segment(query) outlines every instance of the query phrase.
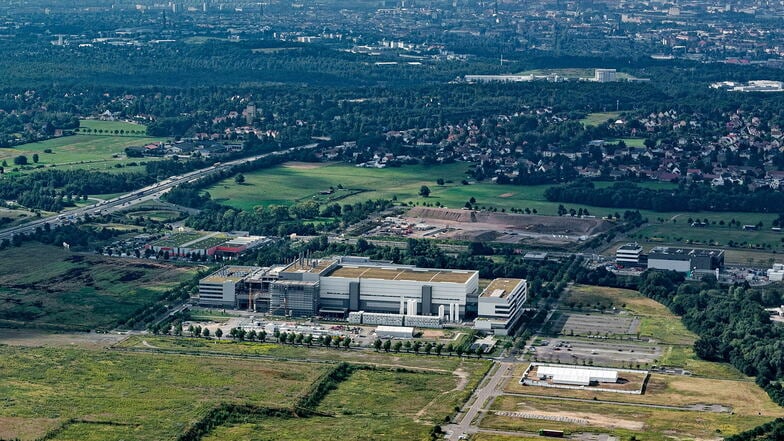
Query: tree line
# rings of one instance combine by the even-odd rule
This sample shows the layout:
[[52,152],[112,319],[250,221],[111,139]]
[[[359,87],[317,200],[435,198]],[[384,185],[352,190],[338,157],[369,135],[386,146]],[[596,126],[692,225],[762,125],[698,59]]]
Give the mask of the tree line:
[[784,329],[772,322],[765,307],[779,307],[784,299],[784,288],[777,286],[758,288],[752,288],[746,285],[737,285],[726,288],[721,288],[713,278],[707,277],[698,283],[684,283],[684,276],[679,273],[648,270],[640,277],[639,291],[644,295],[665,305],[674,313],[681,316],[686,327],[700,337],[694,344],[695,354],[705,360],[730,363],[746,375],[755,376],[757,384],[764,389],[777,404],[784,405],[784,388],[780,382],[784,372]]
[[643,209],[667,212],[671,211],[758,212],[779,212],[784,205],[784,192],[774,191],[766,187],[752,191],[741,185],[728,184],[718,188],[713,188],[708,184],[694,183],[674,189],[656,189],[646,188],[630,182],[620,182],[604,188],[596,188],[593,182],[581,180],[576,182],[548,188],[545,192],[546,200],[553,202],[578,203],[602,207]]

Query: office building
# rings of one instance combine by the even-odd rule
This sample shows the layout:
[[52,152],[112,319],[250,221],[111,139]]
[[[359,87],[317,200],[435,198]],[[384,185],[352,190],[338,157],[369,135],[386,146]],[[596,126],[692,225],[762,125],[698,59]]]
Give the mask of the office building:
[[475,329],[498,335],[508,335],[513,332],[524,312],[524,305],[527,300],[527,281],[522,279],[495,279],[487,287],[478,298],[478,316],[475,322]]
[[637,243],[628,243],[618,248],[616,252],[616,263],[623,266],[634,266],[641,263],[641,256],[644,249]]
[[774,264],[772,268],[767,270],[767,276],[771,282],[778,281],[784,281],[784,264]]

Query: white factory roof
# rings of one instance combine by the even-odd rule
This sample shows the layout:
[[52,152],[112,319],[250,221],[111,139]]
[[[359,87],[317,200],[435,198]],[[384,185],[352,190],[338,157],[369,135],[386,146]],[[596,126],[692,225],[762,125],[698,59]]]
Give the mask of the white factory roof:
[[379,325],[376,329],[376,333],[394,333],[414,335],[413,334],[414,327],[395,326]]
[[604,382],[617,382],[618,374],[617,370],[603,369],[593,369],[578,367],[571,367],[555,366],[539,365],[536,372],[539,377],[543,376],[552,377],[553,381],[557,383],[573,383],[588,384],[593,381]]

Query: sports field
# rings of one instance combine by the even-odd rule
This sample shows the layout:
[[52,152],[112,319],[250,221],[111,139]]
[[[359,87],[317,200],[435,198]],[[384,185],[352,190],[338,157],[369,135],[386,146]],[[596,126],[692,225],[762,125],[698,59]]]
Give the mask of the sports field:
[[28,242],[21,247],[11,247],[0,253],[0,318],[0,326],[12,327],[21,325],[46,328],[87,330],[99,328],[111,328],[132,316],[136,310],[154,302],[167,290],[192,277],[194,268],[183,268],[156,262],[143,262],[70,252],[57,247]]

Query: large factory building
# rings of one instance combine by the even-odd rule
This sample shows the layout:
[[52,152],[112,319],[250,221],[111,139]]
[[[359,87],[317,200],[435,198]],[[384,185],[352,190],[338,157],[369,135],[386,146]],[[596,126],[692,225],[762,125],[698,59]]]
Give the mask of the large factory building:
[[485,331],[502,334],[510,331],[518,322],[527,296],[526,281],[517,279],[499,279],[493,282],[483,296],[479,297],[479,275],[477,271],[421,268],[365,258],[344,256],[325,259],[300,258],[288,264],[270,268],[250,267],[227,267],[201,280],[199,303],[214,306],[248,308],[283,316],[314,316],[348,318],[358,323],[402,325],[404,320],[407,326],[440,327],[443,322],[458,322],[478,313],[488,327]]

